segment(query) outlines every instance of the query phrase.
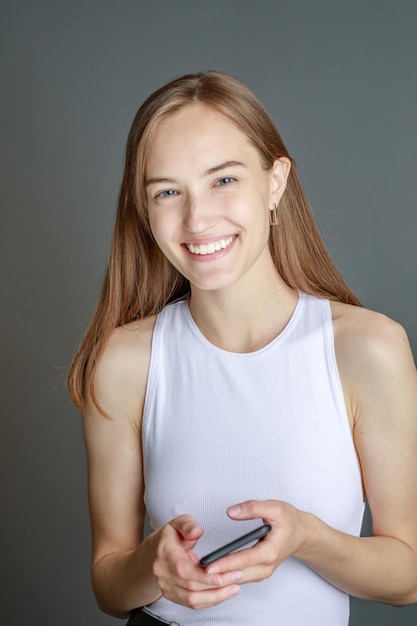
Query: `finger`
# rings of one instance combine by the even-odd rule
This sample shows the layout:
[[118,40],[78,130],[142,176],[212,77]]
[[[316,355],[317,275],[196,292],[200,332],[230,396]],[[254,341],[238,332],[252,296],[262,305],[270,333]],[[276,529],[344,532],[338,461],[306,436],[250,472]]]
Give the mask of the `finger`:
[[248,548],[244,550],[240,550],[222,558],[217,561],[212,565],[207,568],[207,574],[211,576],[218,574],[225,577],[230,572],[242,572],[243,574],[241,582],[247,582],[246,572],[254,567],[256,567],[261,563],[268,562],[260,552],[258,546],[253,546],[253,548]]
[[243,573],[239,570],[230,570],[220,573],[209,573],[197,563],[190,560],[181,559],[170,565],[166,563],[164,568],[158,572],[161,579],[170,580],[175,585],[191,591],[197,591],[224,587],[234,583],[240,582]]
[[240,520],[256,519],[260,518],[267,522],[272,522],[275,520],[277,513],[277,507],[279,506],[279,502],[271,500],[250,500],[230,506],[227,510],[227,514],[233,519],[242,519]]
[[271,564],[262,563],[257,563],[249,568],[242,569],[242,577],[240,581],[239,585],[250,583],[260,582],[267,579],[271,577],[276,568],[274,563],[273,567]]
[[[234,572],[242,572],[242,578],[240,582],[247,582],[250,578],[249,572],[259,567],[266,570],[273,569],[279,559],[277,559],[276,550],[271,548],[271,544],[266,537],[259,540],[257,544],[250,548],[240,550],[218,560],[214,564],[207,567],[207,574],[211,576],[218,574],[224,577],[229,573]],[[261,578],[267,577],[267,574],[263,574]]]
[[205,575],[207,576],[203,579],[192,579],[185,580],[182,578],[171,575],[164,579],[161,579],[162,586],[165,588],[176,588],[181,589],[185,592],[195,592],[221,589],[241,582],[243,578],[243,575],[241,571],[233,571],[220,574]]
[[218,589],[198,590],[198,591],[175,587],[170,588],[163,590],[163,595],[169,600],[196,610],[206,608],[217,605],[238,595],[240,591],[240,587],[235,584]]
[[181,537],[187,540],[196,542],[202,535],[204,531],[202,527],[198,523],[191,515],[183,514],[172,520],[171,519],[170,526],[178,532]]

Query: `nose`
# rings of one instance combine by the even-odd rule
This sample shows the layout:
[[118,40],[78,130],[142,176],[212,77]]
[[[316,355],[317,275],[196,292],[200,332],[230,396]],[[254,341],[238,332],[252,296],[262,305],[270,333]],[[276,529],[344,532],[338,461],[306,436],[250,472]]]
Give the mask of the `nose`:
[[193,196],[189,195],[185,204],[184,217],[184,227],[191,233],[195,234],[208,232],[214,224],[215,220],[215,209],[207,196]]

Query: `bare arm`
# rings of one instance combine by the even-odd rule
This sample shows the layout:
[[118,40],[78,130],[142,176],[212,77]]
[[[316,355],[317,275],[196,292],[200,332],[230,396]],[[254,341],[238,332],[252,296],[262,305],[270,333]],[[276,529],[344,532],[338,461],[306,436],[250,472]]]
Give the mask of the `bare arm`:
[[111,419],[105,419],[91,402],[82,416],[88,463],[88,490],[93,542],[92,571],[92,581],[98,604],[103,610],[119,617],[125,616],[131,608],[153,600],[161,594],[151,573],[152,560],[149,553],[152,549],[151,540],[142,543],[144,519],[142,458],[141,445],[141,421],[149,362],[152,321],[148,320],[137,325],[115,330],[100,362],[95,380],[97,397]]
[[346,391],[348,409],[354,420],[354,439],[361,466],[364,486],[373,519],[373,537],[346,542],[346,550],[352,550],[352,580],[348,582],[348,592],[359,597],[399,605],[417,602],[417,373],[405,332],[399,325],[382,316],[354,309],[349,329],[335,338],[340,372]]

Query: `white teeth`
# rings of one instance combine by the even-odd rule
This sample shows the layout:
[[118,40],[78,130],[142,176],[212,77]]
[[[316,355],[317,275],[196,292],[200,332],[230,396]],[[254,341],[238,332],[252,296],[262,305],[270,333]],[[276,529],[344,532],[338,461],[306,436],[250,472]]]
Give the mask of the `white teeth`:
[[227,247],[231,244],[235,237],[227,237],[229,238],[206,244],[197,245],[193,244],[186,244],[189,251],[194,254],[204,255],[211,254]]

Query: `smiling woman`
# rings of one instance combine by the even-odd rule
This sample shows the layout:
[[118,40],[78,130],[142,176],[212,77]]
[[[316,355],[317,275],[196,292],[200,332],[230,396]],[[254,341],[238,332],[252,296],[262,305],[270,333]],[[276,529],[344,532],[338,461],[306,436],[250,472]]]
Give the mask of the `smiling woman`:
[[[284,191],[290,167],[290,160],[286,157],[277,158],[269,170],[264,168],[257,150],[240,130],[221,114],[201,104],[191,104],[162,120],[155,131],[147,159],[146,172],[148,194],[147,207],[151,231],[158,246],[170,263],[190,282],[194,289],[219,290],[236,283],[242,293],[245,288],[240,282],[255,274],[267,286],[270,278],[275,282],[276,271],[268,249],[270,207],[278,204]],[[176,155],[175,161],[170,157]]]
[[[347,626],[349,615],[349,594],[398,606],[417,601],[417,486],[417,376],[404,329],[380,314],[363,309],[342,278],[322,242],[290,156],[268,113],[250,90],[235,79],[216,71],[180,77],[152,94],[139,109],[130,132],[109,265],[98,309],[74,360],[68,380],[73,399],[82,410],[88,461],[90,510],[93,534],[92,580],[99,607],[114,616],[129,617],[129,624],[225,625]],[[255,545],[224,557],[204,568],[199,558],[259,525],[261,519],[271,531]],[[372,512],[373,537],[359,538],[366,494]],[[143,538],[145,508],[154,532]]]

